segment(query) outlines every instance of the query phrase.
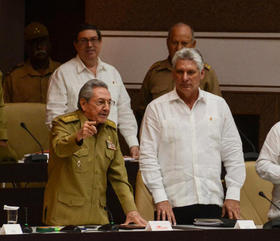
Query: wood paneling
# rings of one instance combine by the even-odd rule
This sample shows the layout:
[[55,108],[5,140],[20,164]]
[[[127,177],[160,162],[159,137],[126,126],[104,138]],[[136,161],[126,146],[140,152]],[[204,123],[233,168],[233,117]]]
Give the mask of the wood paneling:
[[85,22],[85,17],[84,13],[85,11],[84,0],[59,0],[61,1],[53,0],[26,0],[25,3],[26,10],[25,25],[33,21],[38,21],[46,25],[49,31],[50,38],[52,46],[52,56],[56,61],[64,62],[74,57],[76,53],[73,46],[73,32],[76,25]]
[[[228,92],[223,92],[223,96],[227,102],[231,110],[233,115],[235,114],[242,115],[259,115],[259,147],[261,148],[268,132],[275,123],[280,120],[279,109],[280,93],[255,92],[234,92],[226,91]],[[250,125],[247,127],[250,128]]]
[[192,25],[196,31],[209,32],[280,32],[280,27],[279,23],[280,17],[280,2],[277,0],[264,0],[260,1],[250,0],[229,0],[225,1],[215,0],[146,0],[124,0],[120,1],[112,0],[100,1],[85,0],[85,7],[86,21],[90,23],[98,25],[103,30],[134,30],[157,31],[166,31],[173,24],[177,22],[186,22]]

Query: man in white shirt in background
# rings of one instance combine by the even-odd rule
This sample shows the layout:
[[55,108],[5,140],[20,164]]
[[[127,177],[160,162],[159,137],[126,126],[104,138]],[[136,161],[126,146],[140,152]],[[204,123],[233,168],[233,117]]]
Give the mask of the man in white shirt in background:
[[[236,219],[240,217],[240,191],[245,179],[245,170],[241,140],[229,108],[224,99],[220,97],[199,89],[200,81],[204,76],[204,63],[198,49],[184,48],[175,53],[172,61],[173,67],[173,76],[175,83],[175,89],[151,102],[146,109],[141,128],[140,157],[140,168],[144,182],[152,194],[155,203],[157,219],[168,220],[175,224],[192,224],[194,218],[218,218],[227,214],[229,218]],[[221,171],[222,161],[227,173],[225,177],[227,190],[225,200],[221,177]]]
[[[272,200],[279,208],[280,204],[280,122],[277,122],[271,129],[267,135],[266,139],[264,143],[257,161],[256,162],[256,170],[260,177],[273,183]],[[280,211],[273,205],[271,205],[268,214],[268,219],[280,218]]]
[[77,56],[59,67],[53,74],[50,79],[50,83],[47,97],[46,118],[46,124],[51,128],[51,122],[56,116],[71,112],[76,110],[79,90],[88,80],[97,78],[105,82],[108,86],[109,91],[115,104],[111,106],[111,110],[108,119],[114,121],[125,139],[130,149],[130,153],[133,158],[138,159],[139,157],[139,145],[137,137],[137,123],[130,105],[130,98],[126,90],[119,73],[114,67],[103,62],[99,57],[102,44],[102,39],[100,31],[95,26],[87,24],[79,26],[74,39],[74,46],[77,52]]

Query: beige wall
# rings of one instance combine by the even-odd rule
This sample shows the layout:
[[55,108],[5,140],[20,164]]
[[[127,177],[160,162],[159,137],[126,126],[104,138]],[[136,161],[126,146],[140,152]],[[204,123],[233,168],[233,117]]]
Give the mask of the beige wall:
[[[280,70],[279,66],[280,58],[280,34],[258,33],[196,33],[197,45],[200,49],[206,60],[216,71],[223,90],[266,91],[280,91]],[[127,87],[136,88],[141,84],[147,70],[155,61],[166,58],[167,54],[166,43],[166,32],[151,32],[115,31],[103,31],[103,46],[101,56],[107,62],[117,67],[120,72]]]

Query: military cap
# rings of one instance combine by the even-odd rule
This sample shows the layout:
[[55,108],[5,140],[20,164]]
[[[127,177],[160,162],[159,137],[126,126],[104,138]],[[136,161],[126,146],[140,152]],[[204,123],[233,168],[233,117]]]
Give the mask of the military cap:
[[26,40],[30,40],[43,37],[47,37],[49,34],[47,29],[46,26],[38,22],[33,22],[31,23],[25,27],[24,34],[24,39]]

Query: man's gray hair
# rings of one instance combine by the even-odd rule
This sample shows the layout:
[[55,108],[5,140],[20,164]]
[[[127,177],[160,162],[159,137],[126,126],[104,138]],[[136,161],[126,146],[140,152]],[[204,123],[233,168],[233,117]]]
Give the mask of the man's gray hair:
[[96,88],[100,87],[108,89],[108,87],[103,81],[96,79],[92,79],[88,81],[82,86],[82,87],[79,92],[78,101],[77,105],[80,110],[82,110],[80,103],[80,99],[83,98],[88,102],[91,98],[93,95],[93,89]]
[[172,65],[174,69],[178,60],[190,60],[195,62],[200,72],[202,71],[204,67],[204,63],[203,58],[199,50],[194,48],[182,48],[182,49],[176,52],[172,60]]

